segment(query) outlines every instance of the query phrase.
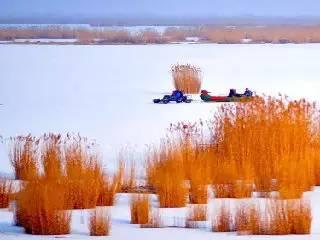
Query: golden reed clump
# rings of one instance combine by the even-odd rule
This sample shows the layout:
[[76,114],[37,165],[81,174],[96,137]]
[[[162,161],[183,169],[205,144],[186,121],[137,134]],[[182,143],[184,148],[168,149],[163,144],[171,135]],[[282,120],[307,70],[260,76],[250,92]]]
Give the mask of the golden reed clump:
[[281,199],[292,199],[301,198],[303,192],[310,190],[316,184],[319,170],[318,158],[320,154],[319,141],[320,132],[316,125],[319,118],[316,114],[317,106],[304,100],[292,101],[284,97],[255,97],[252,101],[222,105],[212,120],[208,121],[206,126],[202,121],[198,124],[180,123],[170,126],[171,134],[166,141],[163,141],[161,147],[149,153],[146,167],[147,183],[154,188],[159,197],[161,207],[171,207],[184,206],[187,201],[185,197],[188,194],[190,203],[207,203],[207,186],[211,184],[216,197],[227,198],[250,198],[253,191],[257,192],[262,196],[268,196],[273,191],[277,191]]
[[65,189],[63,183],[56,182],[43,179],[38,179],[23,184],[22,190],[18,193],[17,198],[16,220],[18,225],[23,226],[28,234],[43,235],[51,235],[66,234],[70,233],[71,212],[65,210],[66,204],[65,206],[66,201],[64,191]]
[[122,150],[119,155],[118,162],[118,174],[117,172],[119,183],[119,192],[128,193],[133,193],[137,191],[137,187],[138,187],[136,176],[137,174],[137,170],[135,162],[132,160],[134,156],[131,156],[129,152],[125,153],[130,150],[122,151],[124,150]]
[[130,206],[131,216],[131,223],[134,224],[146,224],[150,222],[151,208],[150,198],[148,194],[134,194],[131,198]]
[[110,235],[111,225],[111,220],[109,212],[107,210],[100,207],[93,209],[92,211],[89,218],[89,226],[90,236],[106,236]]
[[2,179],[0,179],[0,208],[8,208],[9,206],[10,199],[11,199],[14,192],[14,186],[12,180]]
[[155,148],[149,152],[146,167],[147,182],[149,187],[151,186],[159,196],[160,204],[161,207],[183,207],[188,202],[195,204],[206,204],[208,197],[208,185],[210,182],[210,163],[209,159],[208,148],[200,145],[198,137],[202,136],[198,132],[199,128],[195,125],[187,125],[180,123],[176,126],[172,126],[171,131],[173,138],[162,141],[161,148]]
[[212,218],[212,231],[217,232],[230,232],[234,231],[234,221],[233,216],[230,209],[230,205],[226,203],[223,201],[218,207],[217,211],[215,213]]
[[202,80],[201,74],[201,70],[198,68],[194,66],[188,64],[186,65],[181,65],[177,64],[177,65],[172,66],[171,70],[175,89],[182,91],[185,93],[195,94],[200,92]]
[[[231,185],[233,186],[240,181],[246,184],[246,186],[254,185],[257,192],[269,192],[274,190],[278,190],[282,198],[300,198],[303,191],[309,190],[315,183],[315,170],[314,166],[315,156],[314,152],[315,150],[312,146],[312,134],[310,130],[312,127],[312,118],[315,110],[314,106],[304,100],[296,101],[290,101],[284,98],[277,99],[269,97],[270,98],[255,98],[252,102],[233,105],[223,105],[218,113],[215,117],[214,126],[214,133],[212,145],[216,156],[213,160],[212,179],[214,184]],[[229,189],[234,191],[234,187]],[[295,174],[299,171],[299,175]]]
[[143,228],[160,228],[164,226],[159,210],[158,208],[157,210],[153,210],[152,215],[151,215],[148,223],[144,224],[140,224],[140,227]]
[[66,147],[65,152],[65,160],[66,178],[67,180],[66,185],[68,189],[68,194],[69,204],[71,209],[78,209],[95,208],[99,194],[100,188],[100,184],[103,182],[102,177],[102,170],[97,155],[91,154],[85,150],[86,145],[83,145],[80,138],[80,143],[77,141],[73,141]]
[[207,221],[207,210],[208,212],[207,205],[205,204],[194,204],[189,206],[187,212],[186,222],[185,224],[187,228],[196,228],[199,226],[198,223],[200,221]]
[[79,136],[72,135],[68,135],[64,138],[60,135],[50,134],[46,134],[37,139],[33,137],[20,137],[13,140],[12,163],[16,171],[16,176],[27,181],[20,182],[20,190],[16,195],[16,215],[15,213],[16,224],[24,227],[28,233],[35,234],[64,234],[69,232],[70,226],[70,214],[68,209],[82,209],[93,208],[99,205],[111,205],[114,201],[115,191],[117,184],[117,178],[110,180],[103,171],[96,149],[95,144],[89,144],[86,139]]
[[183,207],[186,205],[188,190],[185,181],[185,173],[181,163],[182,159],[181,152],[175,150],[174,146],[166,145],[165,144],[158,150],[154,150],[154,152],[150,154],[147,163],[147,178],[148,184],[154,188],[159,197],[160,207],[165,208],[170,208]]
[[311,229],[311,223],[312,219],[310,205],[308,201],[302,199],[286,200],[269,199],[264,203],[259,202],[255,203],[251,202],[242,204],[238,206],[235,217],[236,229],[239,234],[269,235],[307,234],[309,234]]
[[29,180],[37,177],[38,171],[38,154],[37,150],[39,143],[38,139],[29,135],[27,136],[20,136],[15,138],[11,138],[11,150],[9,155],[11,163],[14,169],[16,179],[21,180]]

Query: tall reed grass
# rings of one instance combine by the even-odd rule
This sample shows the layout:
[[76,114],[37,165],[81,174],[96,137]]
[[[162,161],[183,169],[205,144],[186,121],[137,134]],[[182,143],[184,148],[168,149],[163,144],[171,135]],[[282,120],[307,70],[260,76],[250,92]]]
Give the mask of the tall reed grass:
[[172,66],[171,70],[174,83],[175,89],[182,91],[185,93],[193,93],[195,94],[200,92],[202,80],[200,68],[188,64],[186,65],[181,65],[177,64],[177,65]]
[[120,180],[120,179],[119,175],[115,174],[111,175],[111,176],[105,173],[104,173],[102,177],[100,179],[100,183],[98,179],[99,189],[100,187],[99,191],[96,205],[99,206],[113,206],[116,200],[116,194],[119,188]]
[[[218,184],[228,184],[235,185],[239,180],[250,185],[254,182],[255,190],[259,192],[269,192],[274,190],[278,190],[282,198],[300,198],[303,191],[310,190],[315,183],[314,154],[314,150],[312,147],[312,134],[310,130],[312,127],[312,118],[315,110],[314,106],[304,100],[296,101],[290,101],[284,98],[277,99],[268,97],[270,98],[257,98],[253,101],[249,103],[242,103],[235,105],[225,105],[221,107],[219,114],[215,117],[214,126],[213,147],[217,158],[212,158],[215,167],[212,171],[213,183]],[[277,183],[276,186],[273,185],[275,179]]]
[[17,176],[21,179],[26,180],[21,182],[20,190],[16,195],[16,211],[15,216],[16,224],[24,227],[27,233],[51,235],[52,234],[67,234],[70,230],[70,212],[66,209],[81,209],[94,208],[98,205],[113,205],[118,182],[118,176],[110,180],[104,172],[101,165],[99,155],[95,145],[89,143],[86,139],[76,135],[68,135],[64,137],[60,135],[52,134],[46,134],[38,138],[27,136],[14,139],[12,147],[12,162]]
[[153,211],[151,216],[150,217],[149,222],[145,224],[140,224],[140,227],[143,228],[160,228],[164,226],[164,224],[162,220],[162,218],[160,214],[159,209],[157,209]]
[[75,209],[81,209],[94,208],[96,205],[100,194],[101,196],[101,187],[105,187],[108,186],[108,183],[104,177],[101,164],[99,158],[98,154],[93,150],[91,152],[90,148],[94,148],[94,146],[90,146],[86,139],[79,136],[74,139],[70,137],[66,140],[68,141],[65,147],[65,158],[66,180],[66,185],[68,189],[68,199],[70,208]]
[[38,140],[30,135],[26,136],[21,136],[11,139],[11,150],[9,155],[11,163],[14,169],[16,179],[23,180],[30,180],[36,178],[38,173],[38,158],[39,158],[37,150],[39,142]]
[[212,231],[217,232],[231,232],[235,230],[234,227],[234,221],[232,213],[230,209],[230,205],[225,203],[226,202],[221,202],[223,203],[219,206],[218,210],[212,218]]
[[194,221],[206,221],[207,219],[207,205],[203,204],[193,204],[189,206],[187,212],[187,222]]
[[317,163],[320,149],[318,144],[319,128],[315,127],[318,123],[317,106],[303,99],[292,101],[285,97],[274,97],[255,97],[251,102],[241,102],[233,104],[223,104],[213,118],[205,123],[201,122],[197,124],[185,123],[179,123],[170,127],[170,134],[167,140],[163,141],[161,146],[148,154],[146,171],[148,184],[154,188],[159,196],[161,207],[176,207],[185,205],[185,195],[189,194],[191,203],[207,203],[207,186],[211,184],[217,198],[250,198],[253,191],[262,196],[270,196],[272,192],[276,191],[281,199],[300,199],[304,191],[309,191],[315,185],[319,169]]
[[125,160],[124,155],[124,153],[121,153],[119,159],[118,164],[119,164],[118,168],[119,184],[119,190],[120,192],[131,193],[135,192],[138,186],[137,185],[137,171],[136,166],[134,161],[129,162]]
[[12,198],[12,194],[14,193],[14,188],[12,180],[2,179],[0,179],[0,208],[8,208],[9,206],[10,199]]
[[[182,166],[182,157],[180,152],[175,150],[174,146],[166,145],[164,144],[160,149],[156,150],[149,156],[149,160],[147,162],[147,172],[148,184],[152,186],[156,191],[159,197],[160,207],[165,208],[170,208],[183,207],[186,205],[188,192],[187,186],[185,180],[185,176],[184,169],[180,167]],[[174,176],[172,175],[174,172]]]
[[100,207],[93,209],[92,211],[89,218],[89,226],[90,236],[106,236],[110,235],[111,225],[111,221],[110,214],[107,210]]
[[151,205],[150,198],[148,194],[134,194],[131,198],[130,206],[131,216],[131,223],[134,224],[146,224],[150,222],[151,214]]
[[16,216],[19,225],[24,227],[27,233],[37,235],[51,235],[66,234],[70,233],[71,213],[65,210],[65,197],[63,184],[40,179],[38,180],[33,180],[27,183],[25,183],[23,188],[19,193],[17,197],[18,205]]
[[238,233],[241,234],[268,235],[277,235],[300,234],[309,234],[311,229],[311,224],[312,218],[311,214],[310,203],[302,199],[288,200],[280,200],[270,199],[263,203],[251,203],[239,205],[236,214],[236,228]]

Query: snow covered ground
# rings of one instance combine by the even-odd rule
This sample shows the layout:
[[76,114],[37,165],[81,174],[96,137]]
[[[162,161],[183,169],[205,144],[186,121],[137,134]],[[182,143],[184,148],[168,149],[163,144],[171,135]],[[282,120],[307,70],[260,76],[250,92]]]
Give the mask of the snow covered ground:
[[[210,118],[219,104],[202,103],[197,95],[192,97],[196,100],[190,104],[178,104],[158,105],[152,104],[152,99],[171,91],[173,87],[170,72],[170,65],[177,63],[189,63],[199,66],[203,72],[203,88],[218,94],[227,93],[229,88],[236,88],[241,92],[246,86],[260,93],[275,95],[282,92],[293,98],[305,97],[311,100],[319,101],[320,73],[320,44],[300,45],[230,45],[202,44],[196,45],[181,44],[177,45],[111,46],[72,46],[0,45],[0,104],[0,133],[5,138],[21,134],[31,133],[37,135],[47,132],[79,132],[90,139],[95,139],[100,144],[105,163],[112,166],[112,162],[121,148],[128,146],[138,157],[142,156],[146,144],[156,143],[166,134],[166,130],[170,123],[183,120],[190,121]],[[271,239],[266,236],[237,236],[233,233],[214,234],[207,229],[194,230],[175,228],[153,229],[141,229],[136,225],[129,225],[128,197],[120,194],[117,205],[112,208],[113,227],[110,239],[185,239]],[[24,236],[22,229],[12,226],[12,214],[6,210],[0,210],[0,239],[41,239],[44,237]],[[320,193],[318,189],[309,195],[312,201],[314,218],[311,236],[283,236],[274,238],[281,239],[320,239],[320,207],[317,203],[320,198]],[[86,238],[88,233],[86,223],[85,212],[73,212],[72,234],[65,237],[74,239]],[[0,172],[11,172],[6,147],[4,143],[0,147]],[[161,213],[168,222],[174,217],[184,218],[185,209],[174,210],[170,209]]]
[[[249,236],[251,235],[238,236],[236,232],[224,233],[212,233],[210,220],[206,222],[202,222],[199,229],[190,229],[184,228],[184,224],[187,212],[187,208],[162,209],[158,210],[162,221],[165,227],[148,229],[142,228],[135,224],[130,224],[130,209],[129,204],[130,198],[130,194],[118,194],[117,197],[116,205],[108,208],[112,219],[111,235],[106,239],[123,240],[139,240],[144,239],[161,240],[165,239],[180,240],[180,239],[187,240],[201,239],[202,240],[217,240],[224,239],[228,240],[235,239],[270,239],[289,240],[310,239],[315,240],[320,238],[320,206],[317,204],[320,198],[320,189],[317,189],[313,192],[306,193],[306,198],[310,199],[313,206],[313,220],[311,234],[307,235],[267,236]],[[0,209],[0,239],[12,240],[19,239],[54,239],[58,238],[77,239],[95,239],[98,237],[89,237],[88,222],[88,217],[91,210],[76,210],[72,212],[71,234],[60,236],[34,236],[25,234],[23,228],[17,227],[13,225],[13,214],[7,209]],[[228,199],[218,199],[210,201],[208,209],[208,220],[215,211],[215,207],[223,201],[227,201],[234,206],[242,200]],[[157,208],[156,196],[153,196],[152,200],[153,209],[156,210]]]
[[149,26],[145,25],[129,26],[92,26],[89,24],[0,24],[0,29],[15,28],[21,29],[30,28],[44,28],[65,27],[73,29],[82,28],[92,29],[111,30],[125,30],[134,33],[148,29],[152,29],[160,33],[163,33],[167,28],[174,27],[190,28],[191,27],[178,26],[174,25],[168,26]]
[[[135,151],[138,159],[142,154],[146,144],[158,143],[160,138],[164,136],[170,123],[182,120],[193,121],[211,118],[218,104],[201,102],[198,96],[193,96],[195,101],[189,104],[154,105],[151,100],[173,90],[170,67],[174,63],[189,63],[199,66],[203,73],[203,88],[218,94],[226,94],[229,88],[236,88],[241,92],[246,86],[260,93],[275,95],[282,92],[293,98],[305,97],[311,100],[320,100],[319,90],[320,86],[320,69],[318,65],[320,61],[320,44],[298,45],[262,45],[180,44],[178,45],[159,45],[125,46],[121,45],[105,46],[46,46],[24,45],[0,45],[0,104],[0,133],[5,138],[21,134],[31,133],[37,135],[47,132],[79,132],[90,139],[96,139],[101,147],[105,162],[110,166],[121,148],[128,147]],[[0,172],[10,172],[10,166],[5,145],[0,145]]]
[[74,43],[78,41],[77,39],[52,39],[40,38],[38,39],[16,39],[11,43]]

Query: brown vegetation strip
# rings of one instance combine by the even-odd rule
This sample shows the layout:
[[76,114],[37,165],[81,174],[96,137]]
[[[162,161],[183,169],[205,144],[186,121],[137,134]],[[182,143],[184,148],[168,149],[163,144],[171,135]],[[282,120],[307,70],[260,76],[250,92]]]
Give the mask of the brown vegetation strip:
[[276,26],[254,27],[237,27],[233,28],[204,26],[206,27],[168,27],[162,34],[153,29],[147,29],[133,33],[126,30],[121,30],[85,28],[55,27],[47,27],[17,28],[13,27],[9,28],[0,28],[0,40],[31,39],[77,39],[78,43],[85,44],[149,44],[151,43],[156,44],[187,41],[190,39],[197,39],[201,42],[222,43],[228,44],[245,43],[320,43],[320,26],[316,25],[310,26],[299,26],[291,25],[289,26]]

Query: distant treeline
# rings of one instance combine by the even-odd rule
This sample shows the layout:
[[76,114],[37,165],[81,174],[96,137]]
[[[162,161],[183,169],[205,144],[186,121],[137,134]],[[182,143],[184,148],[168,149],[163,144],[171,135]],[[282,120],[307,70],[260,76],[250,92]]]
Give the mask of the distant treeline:
[[130,31],[126,29],[96,28],[91,28],[58,26],[38,27],[30,27],[24,28],[12,27],[0,28],[0,40],[4,41],[13,41],[17,39],[77,39],[79,43],[88,44],[157,44],[189,41],[219,43],[231,44],[242,43],[320,43],[320,25],[313,26],[278,26],[256,27],[212,27],[208,26],[204,27],[168,27],[162,32],[157,31],[156,28],[150,28],[138,31]]

